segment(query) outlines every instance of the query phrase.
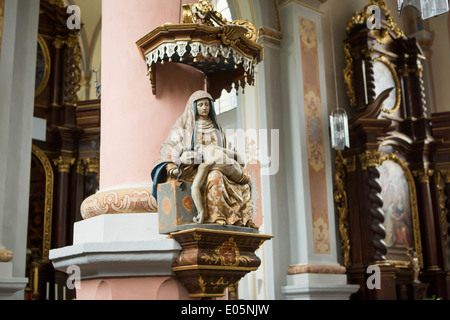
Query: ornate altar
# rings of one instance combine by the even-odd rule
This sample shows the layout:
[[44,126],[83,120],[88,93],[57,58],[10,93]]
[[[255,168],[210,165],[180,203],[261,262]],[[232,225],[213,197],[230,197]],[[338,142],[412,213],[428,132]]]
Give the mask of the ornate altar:
[[[445,208],[442,183],[443,171],[441,162],[448,158],[448,152],[442,150],[443,140],[435,134],[427,111],[422,76],[424,55],[415,39],[407,38],[395,23],[384,1],[370,0],[365,8],[350,19],[347,29],[348,36],[345,42],[346,65],[344,75],[349,101],[353,115],[349,122],[350,148],[336,154],[335,197],[339,213],[339,227],[344,259],[350,283],[360,284],[360,290],[351,297],[355,299],[420,299],[435,295],[448,300],[450,287],[446,257]],[[381,10],[381,29],[371,29],[367,27],[368,5],[377,5]],[[373,265],[379,266],[380,289],[370,289],[367,283],[372,275],[367,268]],[[413,281],[420,268],[419,281]],[[415,252],[413,261],[409,252]]]
[[100,119],[100,100],[79,103],[77,96],[81,77],[80,65],[81,61],[78,30],[69,30],[65,24],[69,16],[62,1],[41,1],[37,50],[36,83],[34,116],[46,122],[46,136],[41,140],[33,140],[32,151],[27,250],[27,275],[30,281],[26,289],[26,299],[44,300],[69,299],[74,298],[74,291],[66,288],[67,275],[54,270],[48,258],[50,249],[63,247],[71,243],[73,222],[81,220],[80,207],[82,200],[95,192],[98,187]]

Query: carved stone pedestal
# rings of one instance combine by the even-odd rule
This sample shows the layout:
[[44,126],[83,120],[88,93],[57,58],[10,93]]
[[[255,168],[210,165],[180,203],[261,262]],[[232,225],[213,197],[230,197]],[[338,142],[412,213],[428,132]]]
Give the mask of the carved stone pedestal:
[[175,261],[172,268],[178,279],[188,290],[191,298],[205,298],[222,297],[227,287],[234,285],[244,276],[251,271],[256,271],[262,262],[255,252],[265,241],[270,239],[274,236],[258,234],[255,229],[240,227],[211,225],[205,224],[196,227],[171,233],[172,237],[181,244],[182,251]]

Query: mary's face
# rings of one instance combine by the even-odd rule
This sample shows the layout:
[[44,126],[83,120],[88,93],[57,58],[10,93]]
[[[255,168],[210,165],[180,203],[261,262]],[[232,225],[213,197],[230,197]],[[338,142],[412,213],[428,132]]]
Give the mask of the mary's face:
[[209,99],[204,98],[206,99],[201,99],[197,101],[197,112],[201,119],[202,118],[209,117],[210,109],[210,103]]

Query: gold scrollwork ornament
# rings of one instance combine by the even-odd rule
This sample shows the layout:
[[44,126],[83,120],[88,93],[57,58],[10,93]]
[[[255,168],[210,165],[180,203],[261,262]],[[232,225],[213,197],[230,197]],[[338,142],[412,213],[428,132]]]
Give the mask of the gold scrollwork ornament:
[[335,184],[336,190],[334,193],[334,199],[337,205],[337,209],[339,214],[339,230],[341,238],[341,247],[343,251],[344,255],[344,266],[348,268],[351,264],[350,257],[350,250],[349,227],[349,212],[348,207],[347,194],[345,186],[346,172],[345,168],[344,159],[341,152],[339,151],[336,158],[336,163]]
[[368,167],[377,167],[380,165],[380,161],[381,153],[380,151],[367,150],[365,151],[359,155],[359,157],[361,164],[363,170],[367,170]]

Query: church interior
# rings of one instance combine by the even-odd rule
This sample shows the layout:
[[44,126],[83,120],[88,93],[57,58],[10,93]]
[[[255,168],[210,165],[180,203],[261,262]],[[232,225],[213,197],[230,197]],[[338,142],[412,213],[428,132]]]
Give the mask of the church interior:
[[[0,0],[0,300],[183,300],[194,299],[265,300],[450,300],[450,17],[448,0],[207,0]],[[167,136],[188,112],[189,98],[200,89],[208,92],[214,132],[223,132],[223,147],[243,155],[242,176],[215,189],[210,173],[202,195],[210,216],[192,227],[192,208],[200,210],[195,197],[186,194],[196,182],[180,164],[167,165],[168,160],[159,162]],[[239,205],[238,222],[211,221],[215,206],[226,207],[229,213]],[[152,174],[155,163],[165,164],[164,182]],[[228,181],[223,170],[216,166],[220,181]],[[195,118],[200,99],[194,101]],[[247,207],[234,199],[250,201]],[[244,212],[252,216],[244,221]]]

